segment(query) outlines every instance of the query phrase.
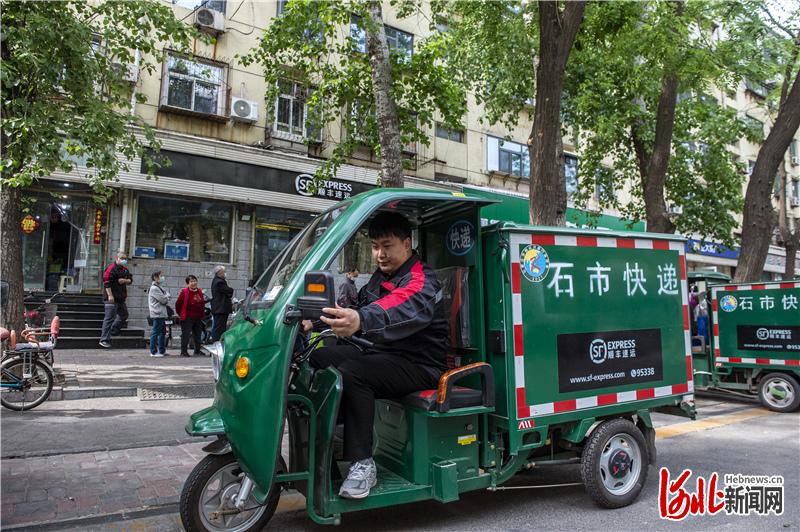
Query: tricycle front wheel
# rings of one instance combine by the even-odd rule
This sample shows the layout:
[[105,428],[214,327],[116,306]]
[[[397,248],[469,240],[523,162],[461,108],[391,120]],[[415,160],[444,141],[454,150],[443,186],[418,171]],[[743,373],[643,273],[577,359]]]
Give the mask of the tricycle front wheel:
[[617,508],[629,505],[637,498],[646,481],[648,464],[647,448],[641,431],[629,420],[619,418],[603,422],[592,432],[583,451],[581,465],[581,476],[588,494],[599,505],[608,508]]
[[800,404],[800,386],[794,378],[786,374],[780,373],[771,373],[762,378],[759,388],[759,397],[763,405],[771,410],[778,412],[791,412],[797,409]]
[[191,472],[184,485],[180,500],[180,513],[182,523],[187,532],[241,532],[261,530],[268,522],[275,512],[280,497],[281,485],[273,484],[264,505],[260,505],[251,494],[241,511],[237,511],[234,504],[235,499],[245,475],[232,452],[222,455],[207,455]]

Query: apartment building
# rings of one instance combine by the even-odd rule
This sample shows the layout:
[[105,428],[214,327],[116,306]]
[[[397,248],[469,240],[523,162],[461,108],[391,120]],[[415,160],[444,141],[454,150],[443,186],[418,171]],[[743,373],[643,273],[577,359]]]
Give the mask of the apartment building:
[[[133,316],[144,316],[145,296],[152,270],[164,270],[174,294],[189,273],[199,276],[201,288],[209,287],[214,264],[227,264],[229,281],[241,298],[247,285],[312,217],[340,200],[375,187],[378,161],[367,148],[358,152],[312,195],[307,186],[319,164],[346,132],[342,123],[327,124],[321,131],[308,127],[302,86],[288,79],[281,83],[281,95],[274,101],[265,101],[266,84],[257,66],[243,67],[235,58],[257,45],[266,25],[283,10],[286,1],[162,0],[171,4],[178,18],[216,36],[212,45],[197,40],[190,55],[170,51],[155,76],[139,70],[136,64],[124,65],[135,91],[148,99],[144,104],[132,103],[131,110],[155,128],[171,165],[157,171],[158,179],[148,179],[139,159],[111,185],[117,191],[105,206],[95,204],[78,171],[69,174],[57,173],[42,182],[41,196],[32,209],[41,229],[24,237],[25,288],[99,292],[102,269],[117,249],[127,250],[135,280],[129,302]],[[412,163],[407,186],[461,188],[507,198],[521,217],[525,217],[529,167],[526,143],[533,114],[528,112],[513,130],[482,124],[480,108],[472,100],[462,130],[450,130],[437,123],[429,132],[430,145],[408,145],[403,150]],[[428,33],[428,17],[397,19],[387,1],[384,12],[390,44],[412,54],[414,42]],[[730,274],[737,251],[691,240],[688,251],[690,269],[712,267]],[[767,127],[752,87],[743,87],[735,96],[717,95],[722,104],[732,106]],[[800,217],[800,137],[786,156],[791,179],[791,207],[794,218]],[[568,191],[576,189],[580,163],[569,139],[565,139],[565,167]],[[783,272],[782,250],[772,247],[766,268],[767,276]],[[754,161],[758,147],[743,140],[735,147],[743,162]],[[614,229],[623,227],[615,212],[605,212],[601,225]],[[580,223],[580,212],[573,211],[572,221]]]

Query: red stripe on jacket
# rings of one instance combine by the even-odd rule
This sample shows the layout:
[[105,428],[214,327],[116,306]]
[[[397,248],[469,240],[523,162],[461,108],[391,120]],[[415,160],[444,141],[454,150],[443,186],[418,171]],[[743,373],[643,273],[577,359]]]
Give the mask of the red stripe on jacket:
[[116,262],[112,262],[107,268],[104,273],[103,278],[104,283],[110,283],[110,278],[109,280],[111,270],[113,269],[116,264]]
[[374,302],[383,309],[386,310],[400,305],[424,288],[425,276],[421,260],[417,262],[410,269],[412,277],[408,284],[401,288],[396,289],[377,301]]

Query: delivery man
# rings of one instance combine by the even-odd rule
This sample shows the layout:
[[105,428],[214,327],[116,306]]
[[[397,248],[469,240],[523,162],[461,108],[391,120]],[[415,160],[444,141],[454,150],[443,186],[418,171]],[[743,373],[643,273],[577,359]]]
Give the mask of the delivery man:
[[437,387],[439,378],[446,369],[446,352],[448,345],[448,327],[442,302],[441,286],[432,269],[424,263],[412,248],[412,228],[408,220],[400,213],[384,212],[377,215],[369,225],[368,234],[372,244],[372,255],[377,267],[370,280],[359,292],[357,308],[326,308],[321,319],[337,336],[348,337],[357,334],[375,344],[364,352],[342,341],[338,345],[316,349],[310,361],[315,368],[336,367],[343,376],[342,414],[344,421],[344,459],[351,461],[348,477],[341,486],[340,497],[360,499],[366,497],[377,482],[376,466],[372,456],[374,405],[376,399],[401,397],[413,392]]

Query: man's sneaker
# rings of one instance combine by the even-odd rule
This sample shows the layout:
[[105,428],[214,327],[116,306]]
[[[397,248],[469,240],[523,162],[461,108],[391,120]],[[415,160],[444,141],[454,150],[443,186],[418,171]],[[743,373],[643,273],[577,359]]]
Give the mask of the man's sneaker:
[[161,358],[165,356],[164,355],[163,353],[151,353],[150,356],[153,357]]
[[377,471],[375,463],[372,458],[362,460],[353,462],[350,467],[348,475],[341,487],[339,493],[339,497],[354,499],[361,499],[368,496],[371,488],[377,484]]
[[101,347],[106,348],[110,348],[112,347],[109,341],[100,341],[99,344]]

